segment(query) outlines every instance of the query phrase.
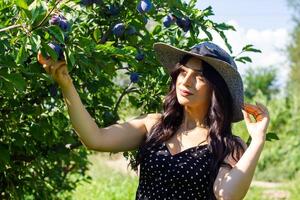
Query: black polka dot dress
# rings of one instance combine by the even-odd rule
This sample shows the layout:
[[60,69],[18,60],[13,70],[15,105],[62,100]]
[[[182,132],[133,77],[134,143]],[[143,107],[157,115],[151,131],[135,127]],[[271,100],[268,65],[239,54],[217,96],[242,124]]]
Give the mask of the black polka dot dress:
[[148,153],[144,154],[143,162],[140,165],[140,171],[139,184],[136,193],[136,200],[169,200],[184,199],[201,200],[205,200],[209,199],[210,188],[209,183],[209,176],[211,172],[212,174],[210,165],[212,160],[212,154],[208,149],[206,144],[193,147],[187,149],[174,155],[172,155],[164,142],[161,144],[157,145],[150,149]]

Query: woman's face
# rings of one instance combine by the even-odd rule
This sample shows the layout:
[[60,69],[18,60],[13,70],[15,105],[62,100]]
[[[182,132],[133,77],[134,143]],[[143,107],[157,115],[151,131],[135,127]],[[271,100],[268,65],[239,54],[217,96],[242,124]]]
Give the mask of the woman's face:
[[[179,103],[184,106],[196,107],[209,105],[211,98],[211,90],[206,80],[203,76],[201,72],[203,68],[202,62],[199,58],[191,57],[186,64],[181,66],[180,72],[177,78],[176,85],[176,92],[178,100]],[[192,94],[187,94],[183,92],[182,91],[182,90],[186,90]]]

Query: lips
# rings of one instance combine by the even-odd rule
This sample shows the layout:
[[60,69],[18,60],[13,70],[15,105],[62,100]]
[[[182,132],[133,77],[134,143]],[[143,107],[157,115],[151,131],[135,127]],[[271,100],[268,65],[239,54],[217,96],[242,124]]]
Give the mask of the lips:
[[181,90],[179,91],[183,94],[188,95],[192,95],[192,93],[190,91],[186,90],[179,89]]

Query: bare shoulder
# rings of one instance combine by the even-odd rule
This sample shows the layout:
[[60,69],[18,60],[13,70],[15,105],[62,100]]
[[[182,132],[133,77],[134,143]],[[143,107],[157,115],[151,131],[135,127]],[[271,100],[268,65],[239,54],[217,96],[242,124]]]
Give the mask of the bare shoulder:
[[148,133],[149,133],[153,125],[155,125],[161,117],[163,115],[160,113],[149,113],[146,118],[145,123],[146,128]]
[[156,120],[161,118],[162,114],[163,113],[149,113],[147,117],[151,120]]

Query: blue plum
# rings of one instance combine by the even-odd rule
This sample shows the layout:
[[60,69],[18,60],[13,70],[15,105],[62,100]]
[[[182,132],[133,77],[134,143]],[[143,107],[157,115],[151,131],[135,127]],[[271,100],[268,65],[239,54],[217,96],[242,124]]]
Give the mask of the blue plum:
[[185,17],[181,18],[177,18],[176,20],[176,24],[181,28],[182,28],[183,31],[186,32],[191,28],[191,22],[189,18],[188,17]]
[[62,19],[59,23],[59,27],[64,31],[68,31],[70,29],[70,25],[67,21],[67,20]]
[[58,57],[58,60],[63,60],[64,58],[63,51],[60,45],[57,44],[53,42],[52,42],[48,44],[50,48],[52,48],[56,53]]
[[49,21],[49,24],[52,25],[58,25],[61,19],[59,15],[53,15]]
[[140,52],[138,52],[135,57],[136,60],[140,61],[144,59],[144,54]]
[[170,14],[166,16],[163,18],[163,25],[168,28],[169,26],[170,28],[171,24],[175,22],[175,19],[172,14]]
[[119,14],[120,10],[118,6],[114,5],[109,5],[107,13],[110,15],[115,16]]
[[53,15],[49,21],[49,24],[53,25],[57,25],[64,31],[69,31],[70,29],[70,25],[66,18],[62,15],[58,15],[56,14],[54,15]]
[[124,34],[125,28],[125,24],[123,23],[119,23],[115,25],[112,30],[113,34],[117,36],[118,37],[122,36]]
[[136,83],[139,81],[139,74],[137,72],[133,72],[130,74],[130,78],[131,82]]
[[51,84],[48,88],[51,96],[54,97],[58,96],[57,95],[57,91],[58,93],[57,88],[55,84]]
[[152,4],[150,0],[142,0],[138,3],[137,7],[137,11],[140,13],[145,13],[150,11],[152,7]]

